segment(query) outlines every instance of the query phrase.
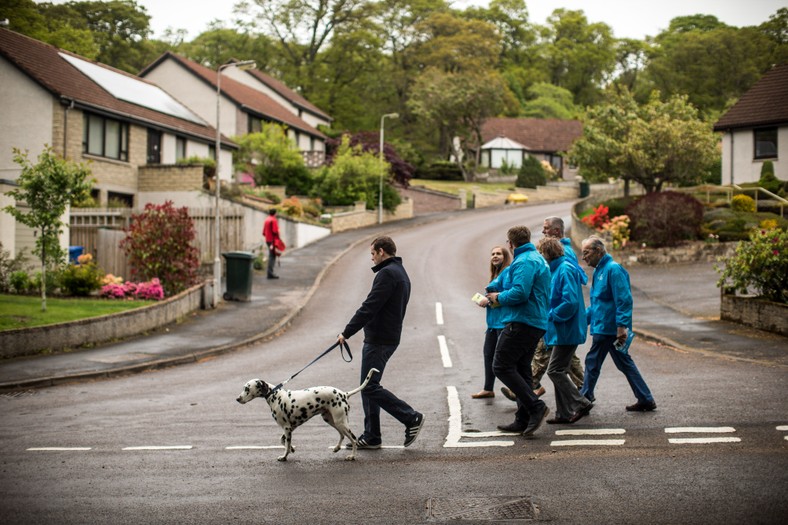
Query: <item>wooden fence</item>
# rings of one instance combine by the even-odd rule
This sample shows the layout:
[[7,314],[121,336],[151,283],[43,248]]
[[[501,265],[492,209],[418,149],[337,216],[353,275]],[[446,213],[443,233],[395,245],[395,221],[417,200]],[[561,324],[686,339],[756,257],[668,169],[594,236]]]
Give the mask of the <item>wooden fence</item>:
[[[105,272],[127,278],[129,274],[129,266],[127,258],[118,243],[126,236],[124,230],[131,222],[131,217],[136,211],[129,209],[100,209],[76,208],[71,210],[69,246],[82,246],[84,253],[92,254],[98,266]],[[198,248],[203,266],[211,266],[214,259],[214,234],[215,208],[188,208],[189,216],[194,220],[195,234],[194,245]],[[220,208],[220,246],[223,252],[243,250],[244,217],[241,211],[235,208]]]

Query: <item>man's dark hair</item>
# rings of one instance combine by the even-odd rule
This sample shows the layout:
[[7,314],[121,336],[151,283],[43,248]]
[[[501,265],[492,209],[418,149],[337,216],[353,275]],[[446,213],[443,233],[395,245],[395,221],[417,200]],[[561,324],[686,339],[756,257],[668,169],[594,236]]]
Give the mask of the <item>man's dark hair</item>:
[[377,251],[382,249],[384,252],[391,256],[395,256],[397,248],[395,243],[390,237],[386,236],[382,236],[377,238],[372,241],[371,245],[374,250]]
[[277,208],[270,208],[268,212],[269,215],[275,215],[277,210],[275,209]]
[[512,244],[514,248],[519,247],[530,242],[531,237],[531,233],[529,229],[525,226],[514,226],[508,230],[507,234],[507,238]]

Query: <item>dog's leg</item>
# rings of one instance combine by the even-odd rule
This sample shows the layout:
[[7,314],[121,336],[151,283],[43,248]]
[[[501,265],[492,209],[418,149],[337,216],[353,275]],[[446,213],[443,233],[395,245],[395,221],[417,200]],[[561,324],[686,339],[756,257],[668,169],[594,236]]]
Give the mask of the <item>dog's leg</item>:
[[288,428],[284,428],[284,433],[281,439],[282,443],[285,448],[285,452],[283,456],[278,457],[278,461],[286,461],[288,454],[295,451],[291,444],[292,438],[292,429]]

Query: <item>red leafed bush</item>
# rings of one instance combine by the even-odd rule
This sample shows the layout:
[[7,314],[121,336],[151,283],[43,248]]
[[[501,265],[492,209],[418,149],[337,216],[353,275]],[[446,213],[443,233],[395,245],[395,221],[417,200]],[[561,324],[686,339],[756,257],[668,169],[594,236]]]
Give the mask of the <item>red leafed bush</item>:
[[600,204],[594,211],[592,214],[582,218],[582,222],[595,229],[601,231],[604,226],[610,221],[609,214],[609,208],[603,204]]
[[196,283],[200,260],[198,249],[193,244],[195,233],[194,224],[185,207],[176,209],[170,200],[162,205],[147,204],[142,213],[133,215],[131,224],[126,231],[126,237],[120,244],[130,259],[132,279],[139,281],[151,281],[158,278],[167,296],[175,295]]
[[626,213],[630,218],[631,242],[644,243],[650,247],[674,246],[685,240],[694,240],[698,238],[703,220],[704,210],[702,203],[692,196],[674,191],[648,193],[635,201],[626,208]]

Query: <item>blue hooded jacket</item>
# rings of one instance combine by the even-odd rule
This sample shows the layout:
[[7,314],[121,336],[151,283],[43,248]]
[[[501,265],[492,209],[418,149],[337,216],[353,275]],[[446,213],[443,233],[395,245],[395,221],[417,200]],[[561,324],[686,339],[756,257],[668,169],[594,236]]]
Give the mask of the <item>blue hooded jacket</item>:
[[[501,329],[505,327],[505,323],[502,321],[504,308],[500,307],[493,307],[489,305],[486,308],[486,320],[488,328],[497,329]],[[488,292],[499,292],[502,290],[500,286],[501,281],[509,271],[509,267],[508,266],[502,270],[500,274],[487,285],[486,290]]]
[[581,284],[585,286],[588,282],[588,277],[585,271],[580,265],[579,261],[572,247],[570,238],[564,237],[559,241],[562,245],[564,249],[564,255],[567,259],[570,262],[580,271],[581,275]]
[[590,294],[590,305],[586,312],[591,335],[617,335],[617,327],[622,326],[632,330],[632,315],[633,303],[628,272],[619,264],[614,261],[610,254],[605,254],[600,260],[594,272]]
[[547,331],[545,337],[545,342],[548,346],[559,345],[579,345],[585,342],[587,329],[586,310],[581,281],[581,271],[564,255],[548,263],[551,270],[551,284]]
[[508,268],[509,270],[501,281],[501,291],[498,296],[498,302],[503,306],[502,321],[505,325],[514,322],[522,323],[543,330],[547,330],[547,320],[548,300],[550,284],[550,272],[547,263],[532,243],[528,243],[514,249],[514,260]]

